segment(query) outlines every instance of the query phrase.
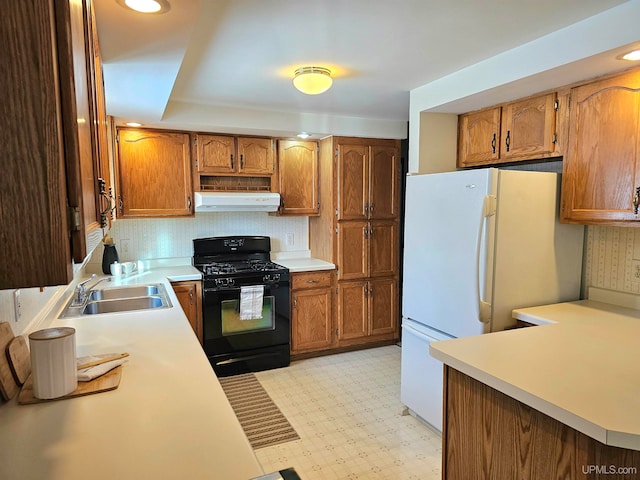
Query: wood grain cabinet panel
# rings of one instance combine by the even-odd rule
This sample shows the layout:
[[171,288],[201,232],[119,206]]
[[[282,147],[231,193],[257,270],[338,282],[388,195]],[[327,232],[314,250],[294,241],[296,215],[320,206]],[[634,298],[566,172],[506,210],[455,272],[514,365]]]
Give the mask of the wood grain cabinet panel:
[[640,221],[640,216],[633,204],[640,181],[640,69],[631,72],[573,88],[569,113],[569,138],[568,151],[563,163],[561,216],[565,222],[622,225]]
[[274,147],[273,140],[268,138],[237,137],[238,169],[238,173],[257,175],[269,175],[273,174],[275,170],[274,155]]
[[0,216],[4,254],[0,263],[0,289],[67,284],[73,278],[72,261],[83,262],[93,241],[102,237],[99,227],[99,205],[96,188],[99,165],[96,125],[100,121],[93,96],[102,94],[96,87],[101,81],[93,67],[94,31],[92,4],[89,0],[55,2],[40,0],[27,2],[4,2],[0,21],[1,63],[7,67],[0,79],[3,107],[0,132],[3,157],[3,172],[0,183],[3,198]]
[[369,301],[369,335],[393,334],[397,333],[398,317],[399,306],[398,303],[398,280],[395,278],[369,280],[369,289],[368,293]]
[[[603,480],[607,478],[636,478],[637,472],[622,476],[612,475],[607,471],[609,466],[638,468],[640,464],[640,452],[606,445],[450,367],[445,366],[445,408],[443,428],[443,468],[442,477],[451,480],[516,479],[539,480],[560,479],[583,480]],[[601,472],[588,471],[589,466],[599,467]]]
[[291,354],[297,354],[325,350],[332,347],[334,342],[333,301],[333,271],[317,271],[319,272],[296,273],[291,274],[292,295],[291,322]]
[[470,167],[544,158],[562,155],[555,148],[557,137],[556,123],[558,107],[556,92],[523,99],[471,113],[460,115],[458,133],[458,167]]
[[492,163],[498,160],[499,156],[500,134],[500,122],[501,108],[497,107],[459,116],[458,151],[458,166],[462,167]]
[[343,342],[346,340],[361,339],[368,335],[368,305],[367,303],[368,281],[364,280],[360,281],[349,281],[339,282],[338,287],[338,340]]
[[368,214],[366,210],[369,196],[368,178],[369,172],[369,152],[367,146],[358,144],[354,145],[346,143],[339,145],[338,174],[338,220],[362,220],[367,218]]
[[193,214],[192,205],[191,160],[189,134],[181,132],[171,132],[167,131],[130,129],[120,128],[118,132],[118,145],[117,168],[119,212],[121,217],[189,216]]
[[200,343],[203,344],[202,309],[202,281],[182,281],[180,282],[171,282],[172,287],[184,312]]
[[375,145],[370,147],[371,157],[370,166],[368,216],[371,219],[397,219],[399,215],[400,194],[399,189],[400,183],[399,179],[400,173],[399,152],[397,148],[393,146],[381,146]]
[[368,276],[369,267],[368,263],[369,253],[369,230],[370,224],[366,221],[349,221],[347,222],[340,222],[338,226],[338,280],[344,280],[364,278]]
[[318,146],[317,142],[308,142],[284,140],[278,140],[278,169],[279,191],[281,198],[281,207],[278,213],[282,215],[303,215],[310,216],[319,214],[319,185]]
[[229,136],[198,134],[195,138],[197,171],[200,173],[227,174],[235,172],[237,159],[235,156],[235,137]]
[[398,270],[399,257],[398,230],[398,223],[393,221],[373,221],[369,223],[369,229],[368,240],[369,244],[368,255],[368,277],[392,276],[397,274]]

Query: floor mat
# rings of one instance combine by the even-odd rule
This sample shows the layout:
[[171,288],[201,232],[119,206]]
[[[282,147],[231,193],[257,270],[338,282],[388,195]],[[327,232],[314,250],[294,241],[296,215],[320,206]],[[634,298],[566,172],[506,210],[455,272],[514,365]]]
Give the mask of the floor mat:
[[234,411],[252,446],[255,449],[295,440],[300,438],[288,421],[263,388],[253,373],[219,378],[220,383]]

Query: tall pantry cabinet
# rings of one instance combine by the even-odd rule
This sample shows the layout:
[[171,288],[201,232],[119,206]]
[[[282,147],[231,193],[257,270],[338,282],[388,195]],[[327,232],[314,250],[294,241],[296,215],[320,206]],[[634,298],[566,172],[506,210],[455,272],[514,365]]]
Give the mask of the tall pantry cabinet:
[[400,140],[336,137],[329,137],[320,141],[320,195],[322,199],[319,217],[310,218],[310,245],[313,256],[333,263],[337,265],[336,308],[334,331],[339,347],[394,340],[398,337],[398,271],[399,257],[400,153]]

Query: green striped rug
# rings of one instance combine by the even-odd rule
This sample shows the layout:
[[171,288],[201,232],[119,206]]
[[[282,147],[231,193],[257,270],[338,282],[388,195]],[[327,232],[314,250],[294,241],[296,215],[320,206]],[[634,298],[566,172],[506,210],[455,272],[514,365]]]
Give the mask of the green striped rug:
[[219,378],[220,383],[239,421],[253,448],[257,449],[299,439],[300,438],[288,421],[268,395],[253,373]]

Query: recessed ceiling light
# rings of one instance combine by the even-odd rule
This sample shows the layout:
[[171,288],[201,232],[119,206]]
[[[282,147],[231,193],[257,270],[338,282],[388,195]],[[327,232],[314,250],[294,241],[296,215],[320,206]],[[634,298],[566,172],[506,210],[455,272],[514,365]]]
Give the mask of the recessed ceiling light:
[[116,0],[118,4],[122,6],[141,13],[163,13],[167,12],[170,8],[169,4],[167,0]]
[[623,54],[621,58],[625,60],[634,61],[640,60],[640,49]]
[[141,123],[137,122],[128,122],[127,121],[126,126],[133,127],[141,127],[142,125]]
[[302,132],[298,134],[297,137],[302,139],[306,139],[310,137],[310,134],[306,132]]

